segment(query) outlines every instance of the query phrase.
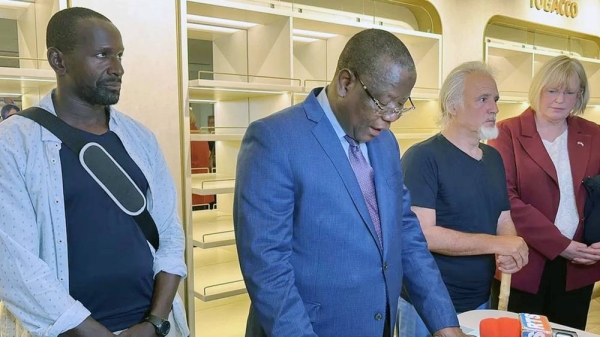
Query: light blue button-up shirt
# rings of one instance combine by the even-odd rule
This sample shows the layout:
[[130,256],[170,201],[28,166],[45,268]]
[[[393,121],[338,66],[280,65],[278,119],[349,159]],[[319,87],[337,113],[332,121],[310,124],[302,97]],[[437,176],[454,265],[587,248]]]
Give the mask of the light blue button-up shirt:
[[[326,116],[330,122],[333,127],[340,142],[343,147],[347,157],[349,158],[349,145],[348,141],[344,138],[346,134],[340,124],[332,110],[327,98],[326,89],[328,88],[323,88],[320,93],[317,97],[317,100],[325,113]],[[369,164],[370,166],[370,162],[368,154],[368,149],[366,143],[362,142],[359,146],[363,155]]]
[[[60,153],[61,141],[50,132],[31,120],[17,115],[0,123],[0,299],[4,304],[4,308],[0,308],[0,336],[22,335],[22,326],[34,336],[56,336],[79,325],[90,313],[84,306],[69,295],[68,251]],[[160,246],[157,252],[149,245],[154,257],[154,275],[161,271],[185,277],[187,271],[183,256],[185,244],[185,238],[177,210],[177,197],[174,183],[155,137],[147,128],[111,107],[109,127],[119,137],[128,153],[144,174],[149,184],[148,209],[156,223],[160,238]],[[184,337],[189,335],[182,300],[177,296],[173,305],[174,325]],[[49,94],[41,100],[39,106],[55,114],[52,98]]]

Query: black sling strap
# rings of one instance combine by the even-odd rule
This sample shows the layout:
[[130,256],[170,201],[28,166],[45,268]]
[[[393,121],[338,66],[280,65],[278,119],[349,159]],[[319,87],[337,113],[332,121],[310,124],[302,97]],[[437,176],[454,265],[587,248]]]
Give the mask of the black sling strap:
[[59,138],[65,146],[75,153],[86,170],[92,177],[123,211],[133,217],[149,243],[157,250],[159,246],[159,236],[156,224],[147,209],[145,197],[130,177],[103,147],[96,143],[88,142],[80,135],[75,132],[73,128],[50,112],[38,107],[33,107],[22,111],[18,114],[36,122]]

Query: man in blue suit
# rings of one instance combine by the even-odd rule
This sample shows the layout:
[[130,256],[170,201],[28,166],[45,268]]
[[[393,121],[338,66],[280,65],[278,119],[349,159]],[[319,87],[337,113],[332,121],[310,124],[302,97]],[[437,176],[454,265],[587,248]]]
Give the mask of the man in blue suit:
[[395,36],[385,31],[372,29],[360,32],[350,39],[341,54],[334,79],[328,87],[314,89],[304,102],[251,124],[243,140],[238,160],[234,208],[234,221],[240,265],[252,303],[245,336],[299,337],[304,336],[337,337],[390,337],[396,319],[398,298],[403,284],[430,330],[440,337],[463,336],[453,306],[435,263],[428,249],[417,219],[410,209],[410,196],[403,183],[398,143],[388,127],[405,112],[414,108],[409,96],[416,80],[414,61],[403,43]]

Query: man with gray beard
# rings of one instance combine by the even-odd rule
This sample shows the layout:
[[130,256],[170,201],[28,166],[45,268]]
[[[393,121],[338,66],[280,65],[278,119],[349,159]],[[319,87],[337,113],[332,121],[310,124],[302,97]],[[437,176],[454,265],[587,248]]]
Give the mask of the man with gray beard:
[[[504,166],[498,151],[480,141],[497,137],[496,119],[498,108],[499,93],[491,72],[482,62],[468,62],[460,65],[448,75],[440,91],[441,133],[411,147],[402,158],[402,166],[405,176],[405,183],[412,196],[412,210],[417,216],[431,252],[435,259],[451,297],[457,313],[478,309],[488,308],[491,285],[497,265],[500,272],[513,273],[521,269],[528,261],[528,248],[523,239],[517,236],[510,214],[510,206],[506,187]],[[416,313],[407,294],[403,292],[399,303],[400,321],[400,336],[424,337],[431,335]]]

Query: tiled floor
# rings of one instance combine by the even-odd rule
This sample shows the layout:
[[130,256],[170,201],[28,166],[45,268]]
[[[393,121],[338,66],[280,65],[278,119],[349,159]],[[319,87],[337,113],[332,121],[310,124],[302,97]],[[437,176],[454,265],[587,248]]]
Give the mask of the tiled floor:
[[600,334],[600,282],[596,284],[592,298],[592,302],[590,306],[590,309],[588,317],[588,321],[586,331],[591,332],[596,334]]

